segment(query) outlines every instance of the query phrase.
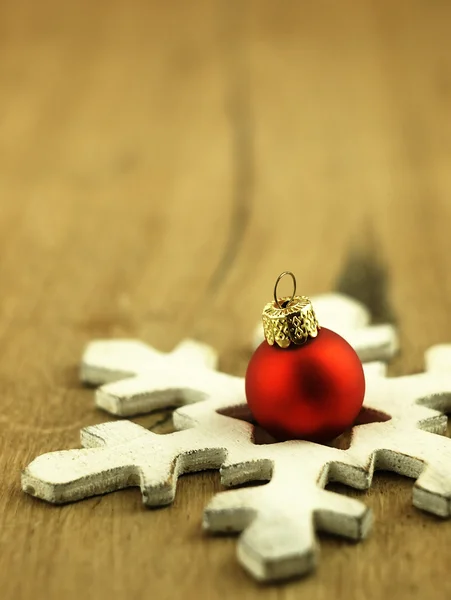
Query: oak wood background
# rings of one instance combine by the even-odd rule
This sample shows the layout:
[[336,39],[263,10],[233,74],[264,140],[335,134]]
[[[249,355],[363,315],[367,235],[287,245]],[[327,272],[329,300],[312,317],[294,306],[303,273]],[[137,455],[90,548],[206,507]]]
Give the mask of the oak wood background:
[[[377,476],[371,491],[357,494],[374,509],[376,523],[371,537],[360,546],[321,536],[322,561],[315,576],[278,586],[258,586],[235,561],[235,539],[224,537],[205,539],[200,530],[202,507],[220,486],[217,473],[182,477],[174,507],[154,511],[143,509],[138,490],[129,490],[63,507],[52,507],[20,493],[19,471],[39,453],[77,446],[79,428],[108,418],[93,408],[93,393],[78,383],[77,366],[85,342],[96,337],[135,336],[167,351],[184,336],[194,336],[219,348],[223,370],[242,374],[250,354],[249,340],[263,303],[271,296],[274,277],[286,267],[296,271],[302,292],[312,294],[339,288],[370,302],[378,320],[397,319],[402,337],[402,353],[392,366],[393,374],[421,370],[423,351],[433,343],[451,341],[451,199],[451,4],[444,0],[281,1],[259,0],[108,0],[2,0],[0,12],[0,596],[9,600],[184,598],[290,600],[297,598],[351,600],[450,598],[450,525],[411,508],[411,481],[389,474]],[[170,429],[170,416],[163,413],[139,420],[161,432]]]

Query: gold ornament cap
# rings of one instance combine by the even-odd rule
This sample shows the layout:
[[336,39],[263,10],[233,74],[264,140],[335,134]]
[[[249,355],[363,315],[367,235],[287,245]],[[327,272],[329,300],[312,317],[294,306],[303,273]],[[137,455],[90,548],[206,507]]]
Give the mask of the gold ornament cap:
[[[289,347],[291,343],[298,345],[304,344],[308,339],[317,337],[320,328],[311,302],[307,296],[296,296],[296,280],[294,274],[288,270],[279,275],[276,281],[274,289],[274,300],[265,305],[263,310],[262,317],[265,338],[270,345],[277,344],[280,348],[285,348]],[[277,296],[277,288],[280,281],[286,274],[292,277],[294,288],[292,296],[279,298]]]

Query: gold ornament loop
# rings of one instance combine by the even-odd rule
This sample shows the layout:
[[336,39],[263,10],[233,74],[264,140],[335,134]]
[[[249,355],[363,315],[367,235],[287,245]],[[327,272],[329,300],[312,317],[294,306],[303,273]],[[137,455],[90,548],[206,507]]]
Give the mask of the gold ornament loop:
[[280,304],[277,295],[277,288],[279,283],[283,277],[287,275],[291,276],[293,283],[293,291],[292,295],[290,299],[290,303],[293,300],[296,294],[296,290],[297,286],[295,275],[290,271],[283,271],[278,277],[275,283],[274,290],[274,299],[276,306],[280,309],[284,308]]
[[[304,344],[308,339],[317,337],[320,328],[314,311],[311,302],[308,297],[295,295],[296,289],[296,278],[291,272],[287,271],[278,276],[274,289],[274,300],[265,305],[262,316],[265,338],[270,345],[277,344],[280,348],[285,348],[289,347],[291,343],[298,345]],[[291,275],[294,285],[294,294],[290,297],[277,298],[277,287],[280,280],[284,275]]]

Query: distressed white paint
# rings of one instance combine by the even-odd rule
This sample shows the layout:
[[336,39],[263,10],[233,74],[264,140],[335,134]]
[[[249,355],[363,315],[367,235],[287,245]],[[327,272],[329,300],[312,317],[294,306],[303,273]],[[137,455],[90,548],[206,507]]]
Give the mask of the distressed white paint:
[[359,489],[370,487],[374,469],[388,469],[417,479],[413,489],[413,503],[420,508],[443,517],[449,517],[451,512],[451,441],[435,433],[445,432],[446,418],[440,413],[451,409],[451,347],[448,352],[450,368],[447,373],[427,373],[392,379],[384,378],[380,364],[366,366],[367,386],[365,406],[392,415],[391,421],[372,423],[354,427],[351,447],[347,450],[300,441],[260,445],[253,444],[254,427],[248,422],[218,413],[225,410],[239,414],[244,411],[244,383],[242,379],[204,370],[205,379],[191,379],[186,371],[173,372],[173,385],[165,388],[167,373],[163,371],[162,380],[156,381],[152,392],[150,379],[145,389],[146,409],[175,401],[189,403],[173,413],[178,432],[162,436],[154,434],[126,420],[86,428],[82,432],[82,450],[49,453],[34,460],[23,473],[22,484],[24,491],[53,503],[68,502],[130,486],[140,485],[145,505],[152,506],[167,504],[173,501],[178,475],[187,472],[220,467],[222,483],[228,487],[259,480],[268,481],[265,486],[237,489],[217,494],[206,508],[203,523],[205,530],[213,532],[243,532],[238,542],[238,559],[255,578],[265,581],[300,575],[313,568],[317,560],[315,528],[358,540],[365,537],[371,525],[371,513],[360,501],[324,490],[327,481],[338,481]]
[[112,381],[98,390],[97,404],[115,414],[133,414],[167,406],[182,405],[174,412],[175,434],[157,435],[128,421],[119,421],[86,428],[80,433],[83,449],[49,453],[35,459],[24,471],[22,481],[23,491],[53,503],[64,503],[131,486],[140,486],[145,505],[157,506],[172,503],[179,474],[207,469],[220,469],[223,486],[233,487],[250,482],[265,481],[267,485],[234,489],[217,494],[205,509],[203,525],[208,532],[242,532],[237,545],[238,560],[257,579],[267,581],[302,575],[314,567],[318,558],[315,530],[323,530],[357,540],[364,538],[371,526],[371,513],[362,502],[323,489],[328,481],[338,481],[359,489],[369,488],[375,469],[388,469],[416,479],[413,490],[413,502],[417,507],[443,517],[451,515],[451,441],[442,435],[446,427],[445,412],[451,409],[451,346],[432,349],[427,353],[427,372],[400,378],[386,378],[384,363],[365,364],[367,384],[365,407],[391,415],[391,420],[354,426],[348,450],[301,441],[256,445],[258,429],[244,419],[246,412],[243,379],[214,371],[215,355],[210,349],[192,342],[181,345],[182,360],[177,359],[177,352],[164,355],[136,342],[102,342],[91,344],[83,358],[83,379],[92,383]]
[[162,353],[140,341],[131,339],[121,340],[97,340],[90,343],[85,350],[81,362],[80,377],[83,382],[95,386],[145,373],[150,369],[154,369],[165,364],[177,370],[180,366],[212,369],[216,369],[218,358],[217,353],[212,347],[193,340],[187,339],[183,341],[170,353]]

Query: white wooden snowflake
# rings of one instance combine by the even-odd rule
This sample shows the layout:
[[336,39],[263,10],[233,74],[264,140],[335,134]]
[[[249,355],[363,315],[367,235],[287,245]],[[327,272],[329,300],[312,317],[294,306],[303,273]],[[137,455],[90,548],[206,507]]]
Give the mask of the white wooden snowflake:
[[366,364],[367,388],[363,412],[352,430],[349,447],[328,446],[302,441],[274,442],[250,422],[245,403],[243,379],[214,371],[215,355],[209,348],[188,341],[166,356],[136,342],[95,342],[88,347],[83,359],[82,374],[85,381],[97,384],[109,382],[98,389],[96,403],[114,414],[131,415],[173,405],[183,405],[174,412],[175,433],[160,436],[126,420],[85,428],[80,434],[84,449],[49,453],[35,459],[22,474],[23,491],[53,503],[63,503],[132,486],[140,486],[145,505],[158,506],[170,503],[174,498],[178,476],[183,473],[208,469],[220,469],[223,486],[234,487],[248,482],[267,481],[266,485],[230,490],[217,494],[205,509],[203,526],[209,532],[242,532],[238,542],[238,559],[255,578],[267,581],[300,575],[314,568],[318,555],[315,530],[322,530],[358,540],[364,538],[371,526],[371,514],[362,502],[324,489],[328,481],[338,481],[359,489],[369,488],[375,469],[387,469],[416,479],[413,491],[413,504],[443,518],[451,515],[451,441],[445,437],[446,417],[441,414],[451,408],[451,346],[432,348],[427,355],[427,372],[399,378],[386,378],[383,363]]

